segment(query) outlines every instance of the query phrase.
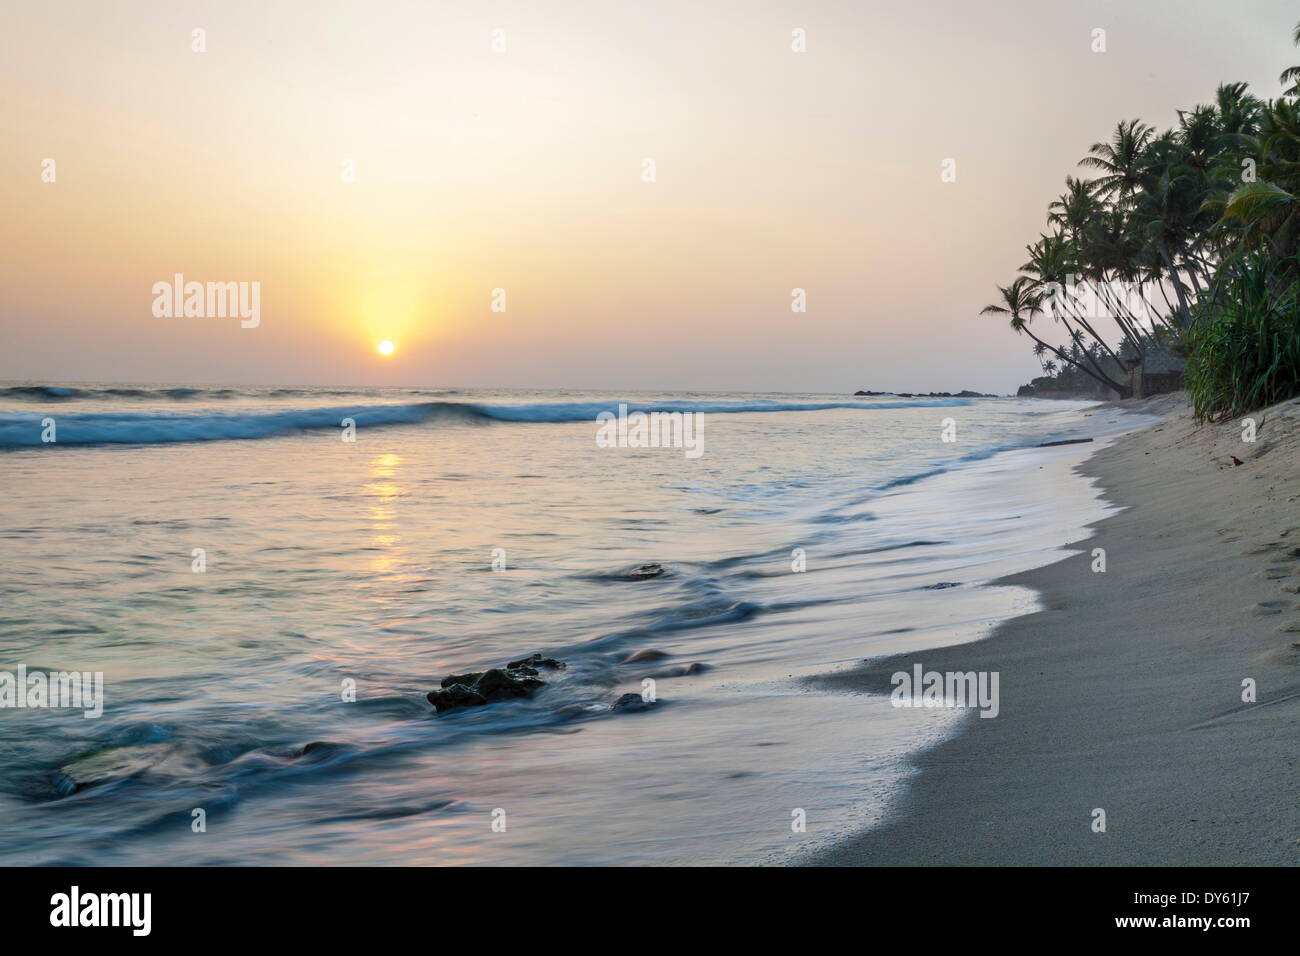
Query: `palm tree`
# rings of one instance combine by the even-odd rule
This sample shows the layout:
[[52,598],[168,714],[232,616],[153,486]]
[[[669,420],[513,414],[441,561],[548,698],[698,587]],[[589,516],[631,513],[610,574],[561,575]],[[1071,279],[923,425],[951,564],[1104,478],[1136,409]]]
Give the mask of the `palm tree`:
[[[1153,336],[1159,316],[1150,314],[1150,305],[1141,289],[1145,265],[1147,244],[1135,215],[1116,203],[1105,208],[1089,223],[1080,257],[1084,275],[1097,288],[1122,336],[1122,343],[1141,356]],[[1128,299],[1130,289],[1136,289],[1141,293],[1143,302],[1139,312],[1134,311],[1134,303]],[[1151,329],[1143,328],[1143,320],[1150,320]]]
[[1295,100],[1279,99],[1266,104],[1261,114],[1258,135],[1242,137],[1257,161],[1258,181],[1242,184],[1223,204],[1224,218],[1242,224],[1242,240],[1248,247],[1266,242],[1277,256],[1285,259],[1295,253],[1300,234],[1300,108]]
[[1109,143],[1099,142],[1090,147],[1089,155],[1080,160],[1079,165],[1101,171],[1102,175],[1093,181],[1095,195],[1101,198],[1126,203],[1140,185],[1148,147],[1154,132],[1151,127],[1137,120],[1119,122]]
[[[1060,232],[1050,235],[1042,235],[1037,243],[1026,247],[1030,259],[1019,270],[1031,276],[1031,288],[1048,301],[1053,319],[1062,324],[1073,342],[1080,342],[1085,332],[1099,345],[1099,351],[1106,353],[1118,364],[1121,360],[1092,325],[1084,309],[1064,293],[1072,277],[1080,274],[1084,267],[1078,257],[1078,247]],[[1093,366],[1094,378],[1098,377],[1117,390],[1124,387],[1109,378],[1100,366],[1093,353],[1089,352],[1084,355]]]
[[1174,289],[1178,304],[1175,326],[1186,329],[1191,321],[1191,298],[1183,277],[1192,283],[1192,291],[1201,291],[1196,269],[1200,267],[1192,249],[1209,229],[1214,217],[1204,208],[1208,196],[1207,177],[1188,164],[1189,155],[1177,133],[1170,130],[1153,139],[1149,147],[1150,158],[1141,187],[1134,195],[1134,211],[1145,235],[1164,267],[1163,276],[1168,278]]
[[1252,135],[1257,131],[1262,103],[1259,99],[1248,92],[1248,85],[1243,82],[1221,84],[1216,90],[1215,103],[1221,135],[1224,139],[1223,147],[1227,148],[1237,144],[1242,135]]
[[[998,286],[1001,302],[988,305],[981,310],[981,315],[995,314],[1008,316],[1012,330],[1028,335],[1036,344],[1036,352],[1049,352],[1062,362],[1067,363],[1107,387],[1115,389],[1123,398],[1132,394],[1130,389],[1111,380],[1103,374],[1097,373],[1074,359],[1065,351],[1049,344],[1036,336],[1029,326],[1034,316],[1040,312],[1044,294],[1036,289],[1034,281],[1027,276],[1019,276],[1006,287]],[[1074,342],[1078,346],[1078,337]]]
[[1079,243],[1084,229],[1099,209],[1098,200],[1094,197],[1092,183],[1067,176],[1066,181],[1067,192],[1049,205],[1048,221],[1062,229],[1075,244]]
[[[1212,101],[1179,112],[1175,126],[1161,132],[1135,118],[1119,122],[1108,139],[1093,144],[1079,164],[1096,176],[1092,180],[1067,176],[1065,192],[1048,206],[1049,232],[1027,247],[1029,258],[1015,282],[999,289],[1001,299],[980,314],[1007,314],[1015,331],[1031,336],[1039,362],[1059,369],[1058,379],[1078,380],[1077,371],[1125,395],[1130,390],[1117,379],[1154,344],[1178,343],[1194,350],[1193,323],[1214,309],[1224,286],[1260,255],[1277,261],[1268,273],[1278,295],[1300,291],[1300,258],[1300,65],[1281,74],[1287,92],[1275,101],[1262,102],[1241,82],[1219,84]],[[1066,341],[1060,348],[1049,345],[1028,329],[1035,315],[1047,311],[1064,329]],[[1061,295],[1068,285],[1096,295],[1104,306],[1099,314],[1074,295]],[[1101,313],[1114,321],[1119,334],[1100,321]],[[1292,38],[1300,46],[1299,23]]]

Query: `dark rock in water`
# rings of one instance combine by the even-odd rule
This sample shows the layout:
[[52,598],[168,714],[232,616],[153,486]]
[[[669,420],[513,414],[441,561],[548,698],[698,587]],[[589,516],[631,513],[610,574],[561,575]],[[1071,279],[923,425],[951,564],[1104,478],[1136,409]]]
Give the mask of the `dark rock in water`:
[[619,575],[626,580],[646,580],[656,578],[663,575],[668,572],[661,564],[655,563],[649,563],[629,570]]
[[441,687],[446,688],[456,684],[460,684],[469,687],[475,685],[483,675],[483,672],[475,672],[459,675],[453,675],[443,679],[440,683]]
[[462,684],[454,684],[444,690],[430,692],[426,697],[439,713],[455,708],[487,705],[487,698]]
[[438,713],[462,707],[480,706],[497,701],[532,696],[535,690],[546,684],[537,677],[539,667],[562,669],[568,666],[563,662],[535,653],[529,657],[508,663],[506,667],[449,676],[440,682],[441,689],[425,695]]
[[508,663],[507,669],[516,669],[545,667],[555,669],[563,669],[568,666],[564,663],[552,658],[545,658],[538,652],[526,658]]
[[669,656],[669,653],[656,649],[648,648],[639,650],[626,657],[621,663],[625,664],[646,662],[660,660]]
[[528,676],[512,676],[507,670],[491,669],[483,674],[474,690],[488,700],[493,700],[517,697],[529,697],[535,689],[544,685],[544,681]]
[[646,710],[652,705],[644,700],[640,694],[634,693],[625,693],[611,706],[611,712],[630,712]]
[[928,590],[937,590],[951,588],[960,586],[960,582],[940,582],[926,587],[924,588]]

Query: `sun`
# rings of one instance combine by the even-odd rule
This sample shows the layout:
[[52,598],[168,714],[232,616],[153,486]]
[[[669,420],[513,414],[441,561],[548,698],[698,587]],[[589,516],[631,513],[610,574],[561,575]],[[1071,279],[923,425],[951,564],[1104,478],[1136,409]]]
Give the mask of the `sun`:
[[392,354],[396,348],[391,340],[384,340],[379,342],[377,348],[380,354],[387,356]]

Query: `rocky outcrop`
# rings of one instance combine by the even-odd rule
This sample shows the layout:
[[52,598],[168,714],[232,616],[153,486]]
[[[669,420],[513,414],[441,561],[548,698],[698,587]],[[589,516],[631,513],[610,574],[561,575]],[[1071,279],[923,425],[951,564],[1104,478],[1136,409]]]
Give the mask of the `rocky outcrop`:
[[537,677],[541,668],[562,669],[567,666],[562,662],[536,653],[528,657],[508,663],[505,667],[448,676],[440,682],[440,688],[425,695],[439,714],[449,710],[483,705],[504,700],[531,697],[537,689],[546,684]]

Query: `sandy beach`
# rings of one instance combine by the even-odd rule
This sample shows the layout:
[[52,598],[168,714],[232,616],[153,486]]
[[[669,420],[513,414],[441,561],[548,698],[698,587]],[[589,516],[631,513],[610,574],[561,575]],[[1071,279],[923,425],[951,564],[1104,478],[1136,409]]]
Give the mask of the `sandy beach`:
[[[919,663],[928,671],[999,671],[1002,707],[995,720],[968,715],[960,732],[920,755],[912,784],[878,827],[840,843],[813,861],[826,865],[1291,865],[1300,861],[1300,556],[1300,399],[1256,413],[1258,440],[1244,443],[1240,421],[1196,427],[1180,393],[1118,406],[1161,416],[1162,422],[1127,435],[1086,460],[1081,468],[1122,511],[1094,526],[1094,536],[1071,545],[1071,554],[1058,562],[1004,580],[1038,590],[1043,610],[1008,621],[984,641],[877,660],[818,680],[847,690],[890,693],[890,675]],[[1094,547],[1106,551],[1106,572],[1092,571]],[[1255,702],[1243,702],[1243,680],[1258,687]],[[1105,810],[1105,833],[1092,829],[1096,808]]]

